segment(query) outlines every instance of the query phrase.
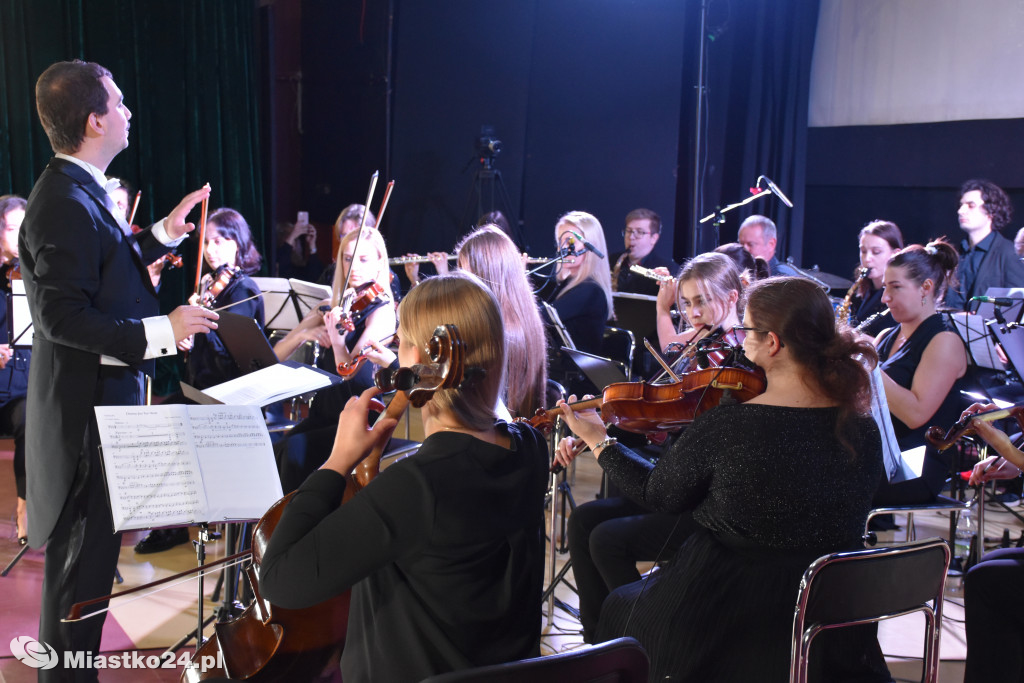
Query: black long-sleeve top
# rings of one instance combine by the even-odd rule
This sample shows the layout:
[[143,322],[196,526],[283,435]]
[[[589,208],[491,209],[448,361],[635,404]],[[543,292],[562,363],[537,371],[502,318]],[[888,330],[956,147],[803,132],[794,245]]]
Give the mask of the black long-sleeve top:
[[264,597],[285,608],[302,608],[352,588],[348,633],[342,659],[343,678],[348,681],[417,681],[436,673],[539,655],[540,600],[543,578],[543,526],[548,457],[544,437],[528,426],[515,424],[503,427],[512,441],[509,450],[460,433],[437,432],[426,439],[418,453],[387,468],[349,502],[340,506],[346,481],[334,471],[321,470],[310,476],[294,495],[272,537],[262,564],[260,584]]
[[856,455],[845,450],[835,436],[837,408],[796,408],[755,404],[743,404],[716,408],[700,415],[654,466],[619,444],[602,450],[598,462],[628,496],[655,509],[670,512],[693,510],[694,519],[704,527],[748,540],[756,545],[777,549],[835,549],[860,536],[882,471],[881,444],[878,429],[871,417],[855,418],[846,433]]

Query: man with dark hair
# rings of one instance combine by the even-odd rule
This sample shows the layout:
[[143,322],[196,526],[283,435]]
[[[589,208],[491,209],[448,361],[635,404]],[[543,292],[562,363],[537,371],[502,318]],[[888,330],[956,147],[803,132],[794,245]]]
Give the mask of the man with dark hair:
[[658,267],[665,267],[673,277],[679,268],[671,259],[653,251],[660,237],[662,223],[658,214],[651,210],[643,208],[639,208],[627,213],[623,234],[625,250],[612,256],[611,261],[614,265],[612,272],[612,291],[652,295],[657,296],[659,289],[658,281],[633,272],[629,267],[636,265],[652,270]]
[[109,71],[97,64],[77,61],[54,63],[37,79],[36,102],[41,121],[56,154],[32,189],[19,241],[20,261],[34,327],[33,354],[38,361],[30,367],[26,435],[29,542],[35,549],[46,543],[43,591],[40,613],[40,640],[57,650],[58,667],[39,671],[39,680],[96,680],[95,669],[63,670],[64,651],[98,653],[103,616],[76,623],[61,623],[72,604],[110,593],[121,536],[114,532],[101,469],[94,406],[141,404],[143,372],[151,372],[154,358],[175,353],[175,344],[190,335],[215,329],[217,314],[195,306],[180,306],[167,316],[158,316],[158,300],[145,266],[176,247],[195,226],[185,222],[190,210],[210,193],[208,187],[187,195],[163,221],[134,235],[107,193],[117,182],[109,182],[104,174],[112,159],[127,146],[131,115]]
[[999,231],[1011,222],[1012,206],[1008,197],[1002,189],[990,181],[982,179],[973,179],[965,182],[961,188],[961,198],[958,213],[960,228],[967,235],[959,247],[962,255],[957,270],[957,283],[946,292],[945,303],[951,308],[968,310],[971,297],[984,295],[990,287],[1024,287],[1024,265],[1015,250],[1013,242],[1002,235]]

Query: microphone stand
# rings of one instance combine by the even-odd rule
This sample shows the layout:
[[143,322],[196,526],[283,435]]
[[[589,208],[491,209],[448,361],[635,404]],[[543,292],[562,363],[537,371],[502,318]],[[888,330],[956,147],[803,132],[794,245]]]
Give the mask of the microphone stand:
[[745,199],[739,202],[731,204],[723,208],[718,208],[712,213],[700,219],[699,223],[703,224],[709,221],[713,220],[714,234],[714,243],[716,247],[719,246],[719,231],[721,226],[725,221],[724,214],[750,203],[755,200],[772,193],[770,189],[763,189],[757,188],[755,192]]

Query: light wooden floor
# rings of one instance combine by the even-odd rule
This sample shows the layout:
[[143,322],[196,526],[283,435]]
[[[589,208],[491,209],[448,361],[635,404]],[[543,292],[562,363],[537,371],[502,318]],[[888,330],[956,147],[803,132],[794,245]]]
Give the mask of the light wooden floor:
[[[187,583],[148,598],[123,603],[111,611],[118,625],[140,649],[165,648],[195,627],[197,614],[195,583]],[[142,532],[126,535],[122,548],[119,567],[127,588],[196,566],[195,552],[189,544],[162,553],[140,557],[132,549]],[[919,680],[920,662],[906,658],[920,657],[923,621],[912,616],[887,622],[881,626],[879,639],[896,681]],[[957,578],[947,581],[947,595],[941,653],[942,663],[939,681],[946,683],[962,681],[965,649],[962,621],[962,595]],[[0,499],[3,512],[0,516],[0,561],[4,564],[15,554],[13,519],[14,495],[10,463],[10,441],[0,441]],[[544,614],[542,653],[548,654],[582,646],[578,621],[558,607]],[[35,680],[25,666],[10,657],[9,643],[13,618],[0,606],[0,656],[0,681]],[[600,487],[600,469],[592,457],[586,455],[580,458],[571,482],[572,492],[578,504],[593,499]],[[41,573],[41,553],[30,553],[9,577],[0,579],[0,595],[12,595],[33,572]],[[985,536],[998,540],[1005,526],[1016,541],[1024,527],[1009,514],[989,509]],[[918,538],[948,534],[948,519],[937,512],[916,516]],[[569,585],[573,583],[571,569],[565,582],[558,585],[555,596],[574,607],[578,599]],[[224,542],[213,542],[208,549],[210,560],[224,555]],[[204,609],[207,615],[216,605],[209,600],[215,580],[208,580]],[[422,427],[414,416],[409,435],[414,439],[422,438]],[[35,622],[38,614],[19,614],[19,623]],[[880,534],[883,541],[903,536],[903,530]],[[555,571],[561,568],[569,555],[555,554]],[[142,680],[130,677],[118,678],[108,671],[103,680]],[[405,427],[400,425],[396,435],[405,437]],[[177,680],[174,676],[145,680]],[[561,534],[560,516],[555,524]]]

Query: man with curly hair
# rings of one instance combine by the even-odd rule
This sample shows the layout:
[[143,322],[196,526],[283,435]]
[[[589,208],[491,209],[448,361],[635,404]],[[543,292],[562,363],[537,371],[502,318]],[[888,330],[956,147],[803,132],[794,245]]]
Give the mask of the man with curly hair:
[[967,234],[960,246],[962,256],[957,271],[958,283],[950,288],[946,296],[946,303],[951,308],[968,309],[971,297],[984,295],[989,287],[1024,287],[1024,264],[1017,255],[1013,243],[999,232],[1010,222],[1012,206],[1008,197],[1002,189],[990,181],[982,179],[973,179],[965,182],[961,188],[961,198],[958,213],[960,228]]

